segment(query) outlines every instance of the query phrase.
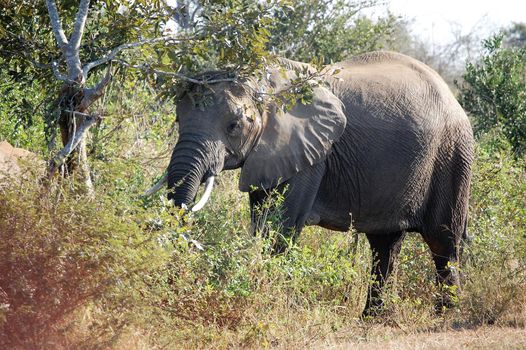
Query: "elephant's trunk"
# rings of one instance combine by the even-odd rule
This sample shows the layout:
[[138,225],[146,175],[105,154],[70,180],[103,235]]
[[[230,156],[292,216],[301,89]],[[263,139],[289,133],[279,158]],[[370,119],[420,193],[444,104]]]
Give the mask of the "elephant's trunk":
[[191,140],[180,139],[173,152],[168,169],[168,190],[169,188],[168,199],[172,199],[176,206],[189,205],[194,199],[197,193],[199,187],[207,170],[207,151],[202,143]]

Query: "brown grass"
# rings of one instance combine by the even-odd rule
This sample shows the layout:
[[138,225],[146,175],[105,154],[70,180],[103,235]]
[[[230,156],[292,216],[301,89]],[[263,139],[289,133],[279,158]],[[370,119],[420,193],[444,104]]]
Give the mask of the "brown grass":
[[[290,339],[260,339],[249,344],[239,339],[239,334],[224,332],[230,336],[205,344],[211,339],[203,339],[200,344],[191,342],[177,341],[167,343],[162,347],[153,346],[151,341],[154,334],[137,331],[129,331],[112,349],[146,350],[162,348],[167,349],[292,349],[362,349],[366,350],[445,349],[449,350],[462,349],[526,349],[526,328],[521,328],[494,326],[483,326],[472,329],[450,329],[435,331],[424,331],[420,332],[406,331],[396,327],[366,324],[355,321],[348,327],[326,333],[327,329],[324,325],[319,324],[303,325],[307,328],[293,327],[288,331],[296,330],[297,334],[289,334]],[[277,330],[275,325],[267,325],[262,328]]]
[[465,329],[453,330],[437,332],[425,332],[413,334],[405,334],[400,332],[400,330],[383,327],[369,331],[369,338],[341,342],[335,341],[321,342],[312,347],[316,349],[362,349],[366,350],[407,349],[446,349],[450,350],[459,349],[526,349],[526,329],[522,328],[493,327],[485,326],[473,330]]

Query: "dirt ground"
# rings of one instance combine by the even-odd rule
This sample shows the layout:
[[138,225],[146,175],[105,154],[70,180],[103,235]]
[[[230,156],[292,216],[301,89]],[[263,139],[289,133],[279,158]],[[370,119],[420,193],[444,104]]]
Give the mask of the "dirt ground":
[[336,350],[345,349],[384,350],[413,349],[417,350],[449,349],[447,350],[468,349],[526,349],[526,329],[518,328],[484,327],[474,330],[454,330],[445,332],[410,334],[395,334],[387,332],[386,336],[382,339],[381,335],[376,334],[370,339],[366,339],[350,342],[317,344],[314,349],[332,349]]

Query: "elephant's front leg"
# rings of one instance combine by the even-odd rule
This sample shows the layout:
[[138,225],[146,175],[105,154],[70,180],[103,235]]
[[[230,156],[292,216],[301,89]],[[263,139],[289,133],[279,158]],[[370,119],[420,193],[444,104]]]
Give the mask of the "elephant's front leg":
[[283,253],[289,245],[291,241],[294,242],[301,232],[311,212],[315,202],[322,179],[325,173],[325,163],[322,162],[300,172],[275,188],[266,190],[260,189],[250,192],[250,199],[252,223],[252,228],[255,233],[259,231],[264,235],[268,233],[267,223],[272,220],[271,216],[279,219],[278,225],[278,235],[275,242],[273,250],[274,253]]

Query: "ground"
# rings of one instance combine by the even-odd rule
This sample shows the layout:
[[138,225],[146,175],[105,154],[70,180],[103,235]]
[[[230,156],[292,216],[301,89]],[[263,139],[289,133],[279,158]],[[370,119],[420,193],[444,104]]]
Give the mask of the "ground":
[[433,333],[427,332],[416,334],[405,334],[400,330],[382,327],[379,329],[373,329],[363,338],[355,341],[347,342],[340,342],[337,338],[314,345],[313,349],[362,349],[366,350],[407,349],[446,349],[450,350],[463,349],[526,349],[526,329],[516,328],[494,327],[486,326],[477,329],[469,330],[465,329],[440,332]]

